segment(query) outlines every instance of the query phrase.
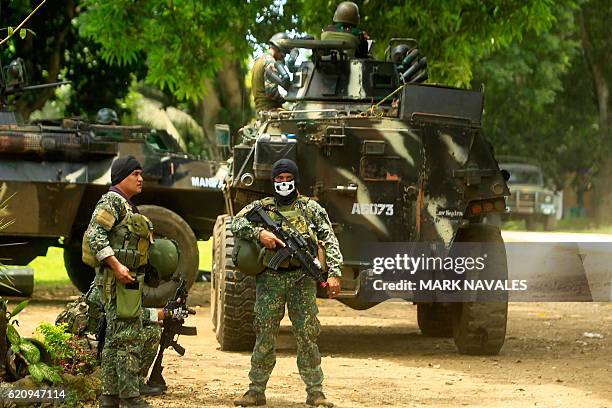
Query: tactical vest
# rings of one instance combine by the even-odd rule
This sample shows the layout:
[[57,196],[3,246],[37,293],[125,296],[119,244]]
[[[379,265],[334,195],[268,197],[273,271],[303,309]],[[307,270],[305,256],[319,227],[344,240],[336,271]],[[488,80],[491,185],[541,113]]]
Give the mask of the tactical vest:
[[[149,247],[153,241],[153,226],[150,220],[142,214],[134,213],[130,209],[119,223],[111,229],[109,236],[110,247],[114,250],[115,256],[120,262],[131,270],[140,268],[148,263],[148,253]],[[125,206],[130,206],[127,202]]]
[[[309,244],[309,251],[316,256],[317,246],[318,241],[314,229],[314,225],[312,222],[313,214],[309,213],[307,207],[308,197],[299,196],[291,206],[276,208],[295,228],[304,238]],[[267,197],[260,201],[263,207],[274,221],[279,222],[280,218],[276,212],[272,211],[275,207],[275,202],[273,197]],[[275,254],[276,250],[266,249],[261,261],[265,267],[269,266],[270,261]],[[299,267],[300,263],[295,259],[291,258],[283,262],[280,266],[282,268],[290,268]],[[291,230],[291,227],[283,223],[283,229]]]
[[[147,264],[149,247],[153,240],[153,227],[151,222],[146,216],[137,213],[133,213],[129,203],[126,201],[124,202],[126,214],[120,222],[113,226],[109,234],[109,243],[114,252],[115,256],[120,262],[131,270],[139,268]],[[82,245],[82,260],[88,265],[94,267],[100,266],[100,262],[96,258],[89,245],[84,239]]]

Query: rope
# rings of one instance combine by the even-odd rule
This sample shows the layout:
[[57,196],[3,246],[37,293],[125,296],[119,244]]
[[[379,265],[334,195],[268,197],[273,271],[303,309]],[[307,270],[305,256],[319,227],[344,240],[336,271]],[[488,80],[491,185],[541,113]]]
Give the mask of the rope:
[[381,117],[383,116],[383,112],[377,112],[378,108],[381,104],[404,88],[404,87],[407,84],[403,84],[386,96],[380,101],[377,103],[371,106],[369,110],[367,112],[363,112],[361,116],[374,116]]

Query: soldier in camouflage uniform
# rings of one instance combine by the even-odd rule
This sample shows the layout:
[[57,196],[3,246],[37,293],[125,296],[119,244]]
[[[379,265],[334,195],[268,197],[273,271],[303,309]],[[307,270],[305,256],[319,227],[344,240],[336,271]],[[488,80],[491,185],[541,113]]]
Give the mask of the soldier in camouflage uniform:
[[278,89],[278,85],[268,79],[265,72],[269,70],[275,71],[276,69],[274,65],[276,61],[283,61],[285,57],[284,49],[279,45],[279,40],[289,38],[285,33],[277,33],[270,38],[269,43],[269,49],[255,61],[252,70],[252,94],[254,99],[256,112],[278,109],[282,107],[284,100],[280,94]]
[[[243,406],[266,405],[265,389],[276,361],[275,344],[279,326],[287,306],[297,344],[297,364],[301,377],[306,385],[307,397],[306,404],[314,406],[334,406],[325,397],[322,391],[323,373],[321,367],[321,358],[316,341],[320,331],[320,325],[317,315],[316,295],[317,289],[315,281],[304,276],[300,266],[293,261],[287,261],[277,270],[267,268],[256,277],[255,329],[256,341],[251,360],[250,381],[249,389],[241,398],[234,401],[235,405]],[[272,166],[272,178],[275,188],[275,195],[259,201],[272,217],[276,216],[273,210],[279,210],[311,243],[315,251],[320,244],[325,251],[325,263],[327,268],[329,297],[334,297],[339,293],[342,257],[337,240],[326,212],[316,201],[298,194],[296,185],[299,181],[299,173],[296,163],[287,159],[281,159]],[[267,248],[263,265],[270,261],[276,247],[283,244],[274,234],[247,220],[245,216],[255,203],[244,207],[232,221],[231,229],[235,237],[257,241]]]
[[163,319],[163,312],[153,308],[142,308],[142,288],[144,276],[143,267],[147,262],[148,247],[152,240],[152,227],[149,220],[140,214],[130,198],[142,190],[142,167],[133,156],[122,156],[114,162],[111,171],[112,188],[97,203],[83,241],[83,259],[86,264],[97,265],[95,283],[100,292],[107,320],[106,341],[102,354],[103,388],[99,406],[105,408],[124,406],[131,407],[151,407],[148,403],[140,398],[141,359],[143,358],[143,320],[155,322]]
[[321,37],[322,40],[329,39],[340,39],[341,37],[330,35],[327,33],[337,33],[350,34],[346,39],[356,43],[355,58],[367,58],[369,49],[368,44],[369,37],[366,31],[359,28],[360,18],[359,8],[354,2],[348,1],[344,1],[338,5],[333,17],[333,24],[324,28]]

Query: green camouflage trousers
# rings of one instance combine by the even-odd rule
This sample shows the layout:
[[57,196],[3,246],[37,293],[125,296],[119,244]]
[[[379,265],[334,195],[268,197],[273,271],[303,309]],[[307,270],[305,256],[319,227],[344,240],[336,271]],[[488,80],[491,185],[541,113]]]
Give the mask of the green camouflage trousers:
[[102,379],[102,395],[117,395],[122,398],[139,397],[142,343],[142,320],[141,316],[131,319],[121,319],[117,317],[115,301],[111,300],[106,303],[105,308],[107,323],[105,345],[101,355]]
[[250,389],[257,392],[264,392],[268,381],[276,362],[276,353],[275,346],[280,323],[284,316],[286,303],[297,345],[297,364],[300,375],[305,384],[307,393],[322,391],[323,373],[321,367],[321,358],[316,341],[320,331],[320,324],[317,317],[318,309],[316,303],[316,283],[307,276],[296,282],[303,275],[300,270],[288,272],[277,272],[266,270],[256,277],[256,287],[255,318],[254,325],[256,336],[256,341],[251,360],[251,369],[249,373]]
[[146,379],[150,368],[154,361],[157,354],[159,344],[161,336],[161,328],[157,323],[143,320],[142,340],[143,346],[141,356],[140,383],[142,385]]

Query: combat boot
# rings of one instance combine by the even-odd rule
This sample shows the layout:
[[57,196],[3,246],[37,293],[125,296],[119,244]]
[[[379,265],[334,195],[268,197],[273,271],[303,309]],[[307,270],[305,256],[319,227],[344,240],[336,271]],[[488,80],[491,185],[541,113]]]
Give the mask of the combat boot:
[[143,399],[139,397],[133,397],[129,398],[121,398],[120,401],[120,406],[123,408],[153,408],[153,406],[151,405]]
[[312,406],[321,406],[330,408],[334,406],[334,404],[327,400],[325,396],[322,392],[314,392],[307,395],[306,404]]
[[260,393],[250,390],[249,389],[242,397],[238,399],[234,400],[234,406],[241,406],[245,407],[252,406],[261,406],[266,405],[266,398],[264,393]]
[[101,395],[100,397],[99,408],[119,408],[119,399],[117,395]]
[[164,393],[164,389],[160,386],[154,386],[146,384],[144,384],[139,387],[139,391],[141,396],[156,396],[163,395]]

